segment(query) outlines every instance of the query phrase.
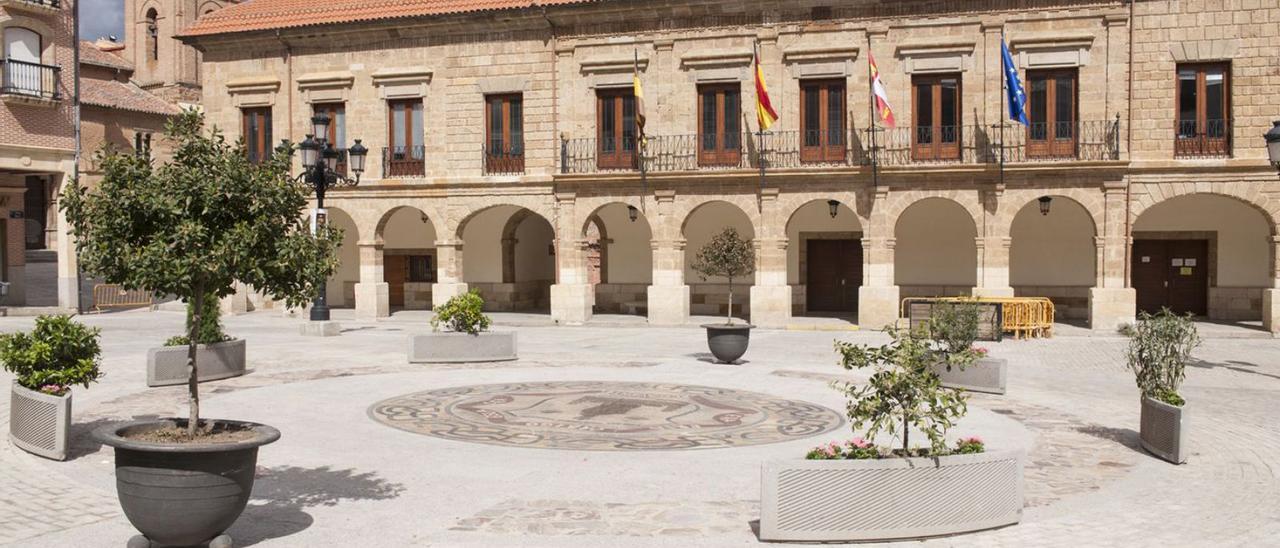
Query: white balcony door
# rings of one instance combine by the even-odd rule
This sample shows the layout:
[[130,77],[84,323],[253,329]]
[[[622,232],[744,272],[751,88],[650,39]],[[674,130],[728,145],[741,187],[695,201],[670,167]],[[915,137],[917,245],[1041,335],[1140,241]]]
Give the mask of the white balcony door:
[[22,63],[28,63],[37,65],[40,63],[41,39],[40,35],[28,29],[19,27],[9,27],[4,30],[5,50],[6,60],[17,61],[21,63],[6,63],[6,69],[4,87],[8,90],[28,93],[39,94],[42,90],[42,76],[40,67]]

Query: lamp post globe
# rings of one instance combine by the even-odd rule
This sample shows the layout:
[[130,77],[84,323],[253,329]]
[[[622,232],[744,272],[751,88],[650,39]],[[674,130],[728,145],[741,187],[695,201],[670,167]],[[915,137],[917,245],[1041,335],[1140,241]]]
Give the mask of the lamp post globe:
[[361,139],[355,139],[353,146],[348,149],[348,160],[350,168],[357,176],[363,172],[365,168],[365,161],[369,150],[361,143]]
[[1280,120],[1273,121],[1273,126],[1264,136],[1267,148],[1268,157],[1271,164],[1278,170],[1280,170]]
[[321,141],[327,140],[328,135],[328,129],[330,122],[328,116],[322,113],[317,113],[310,119],[313,127],[313,134]]

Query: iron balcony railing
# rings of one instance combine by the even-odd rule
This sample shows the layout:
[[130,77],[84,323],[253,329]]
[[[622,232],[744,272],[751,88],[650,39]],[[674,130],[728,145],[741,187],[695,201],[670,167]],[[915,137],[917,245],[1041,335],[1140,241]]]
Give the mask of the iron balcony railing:
[[522,147],[513,147],[507,151],[490,147],[483,147],[481,151],[483,171],[485,175],[520,174],[524,173],[525,166],[524,161],[524,152]]
[[[874,137],[866,128],[829,132],[781,131],[733,134],[727,139],[712,139],[697,135],[656,135],[647,137],[644,146],[644,167],[647,172],[666,172],[738,169],[777,169],[814,167],[867,166],[874,161],[881,166],[899,166],[945,164],[995,164],[1000,162],[1002,138],[1005,163],[1118,160],[1120,156],[1120,120],[1107,120],[1024,125],[1008,124],[1004,128],[978,125],[934,128],[918,127],[876,128]],[[560,172],[566,174],[634,171],[640,167],[635,143],[623,143],[623,147],[604,146],[595,138],[561,139]]]
[[420,145],[408,147],[401,146],[397,147],[383,147],[383,169],[384,177],[422,177],[425,173],[425,147]]
[[20,0],[25,3],[57,9],[61,6],[59,0]]
[[61,100],[60,85],[60,67],[10,59],[3,59],[3,79],[0,83],[0,93],[6,94],[27,96],[55,100]]
[[1231,156],[1231,120],[1206,120],[1202,122],[1195,120],[1176,120],[1175,129],[1174,155],[1178,158],[1225,158]]

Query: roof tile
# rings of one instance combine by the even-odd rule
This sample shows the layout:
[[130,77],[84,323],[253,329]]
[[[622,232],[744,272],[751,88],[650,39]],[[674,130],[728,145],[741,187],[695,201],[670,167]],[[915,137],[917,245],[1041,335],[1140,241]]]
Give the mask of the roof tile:
[[94,79],[86,78],[81,80],[80,98],[82,104],[150,114],[175,115],[180,112],[179,107],[160,98],[144,90],[135,84],[112,80]]

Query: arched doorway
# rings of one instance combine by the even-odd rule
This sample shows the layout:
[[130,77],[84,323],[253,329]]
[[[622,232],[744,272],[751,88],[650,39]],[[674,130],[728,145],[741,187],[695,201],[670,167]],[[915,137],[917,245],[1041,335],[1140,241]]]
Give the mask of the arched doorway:
[[1187,313],[1225,321],[1256,320],[1261,319],[1263,291],[1272,283],[1271,237],[1274,230],[1268,217],[1252,205],[1232,197],[1210,194],[1194,194],[1175,197],[1153,205],[1141,213],[1133,223],[1129,278],[1135,291],[1138,311],[1155,312],[1166,306],[1178,314]]
[[1057,320],[1087,321],[1089,317],[1089,289],[1098,285],[1096,261],[1097,257],[1096,232],[1093,218],[1085,207],[1069,197],[1049,195],[1047,205],[1047,213],[1042,213],[1040,199],[1032,200],[1019,209],[1015,215],[1010,228],[1011,246],[1009,264],[1009,282],[1017,296],[1046,297],[1053,301]]
[[965,208],[950,199],[933,197],[920,200],[912,204],[899,216],[895,226],[894,274],[901,298],[941,296],[970,296],[977,282],[977,265],[976,228],[973,218]]
[[858,306],[858,291],[863,278],[862,228],[857,215],[849,206],[836,200],[813,200],[800,207],[791,216],[786,226],[788,283],[792,288],[792,316],[830,316],[855,319]]
[[326,295],[327,304],[333,308],[353,308],[355,304],[355,284],[359,282],[360,272],[360,258],[358,245],[359,237],[358,228],[351,216],[341,209],[330,206],[326,207],[327,215],[326,222],[342,230],[343,234],[342,242],[337,254],[339,264],[333,275],[327,280]]
[[[735,205],[722,201],[712,201],[700,205],[690,212],[683,223],[682,232],[686,241],[685,254],[685,277],[690,288],[690,314],[696,316],[725,316],[729,311],[730,289],[728,280],[722,277],[712,277],[705,279],[693,269],[699,252],[713,237],[727,228],[734,228],[742,239],[750,241],[755,239],[755,232],[750,219],[744,211]],[[732,313],[735,317],[746,318],[750,310],[749,294],[755,278],[749,275],[733,281],[733,308]]]
[[432,304],[432,285],[436,280],[437,257],[435,247],[436,233],[432,220],[421,210],[408,206],[401,206],[386,213],[379,224],[378,234],[383,242],[383,281],[388,284],[388,303],[391,309],[430,309]]
[[548,220],[529,209],[508,205],[491,206],[476,213],[465,220],[459,231],[464,242],[463,281],[484,296],[486,310],[496,311],[550,312],[550,287],[556,279],[556,254],[554,229]]
[[593,314],[622,314],[643,316],[647,314],[647,288],[652,282],[652,233],[646,216],[636,207],[623,203],[615,202],[600,207],[589,216],[583,233],[588,247],[586,255],[588,280],[594,287]]

